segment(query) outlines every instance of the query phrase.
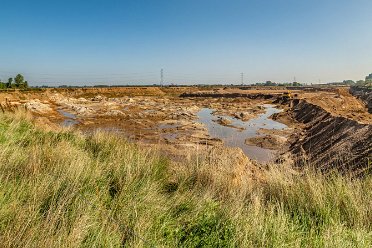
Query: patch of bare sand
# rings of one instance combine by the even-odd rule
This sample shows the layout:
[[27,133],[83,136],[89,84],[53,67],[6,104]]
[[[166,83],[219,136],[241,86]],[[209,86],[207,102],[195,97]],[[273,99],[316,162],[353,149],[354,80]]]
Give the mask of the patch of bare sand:
[[275,135],[264,135],[266,136],[261,136],[249,138],[245,140],[245,144],[250,145],[254,145],[262,148],[274,150],[279,150],[282,146],[286,144],[287,140],[287,138]]

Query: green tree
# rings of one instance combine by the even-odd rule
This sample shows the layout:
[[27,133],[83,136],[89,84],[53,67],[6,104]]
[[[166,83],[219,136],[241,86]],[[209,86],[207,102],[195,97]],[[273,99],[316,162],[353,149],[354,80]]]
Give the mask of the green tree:
[[372,73],[368,75],[365,80],[365,85],[371,87],[372,87]]
[[11,88],[11,86],[12,88],[13,78],[9,78],[6,84],[7,89],[8,88]]
[[2,89],[6,88],[6,83],[5,83],[0,80],[0,89]]
[[24,77],[20,74],[18,74],[15,78],[15,84],[16,88],[19,88],[23,86],[24,82]]
[[263,85],[268,86],[276,86],[277,84],[271,81],[265,81],[267,82]]

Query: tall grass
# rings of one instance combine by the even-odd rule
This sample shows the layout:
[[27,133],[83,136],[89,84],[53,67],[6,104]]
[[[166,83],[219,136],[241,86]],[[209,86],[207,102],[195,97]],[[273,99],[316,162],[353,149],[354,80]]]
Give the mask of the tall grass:
[[157,151],[144,150],[113,135],[99,133],[89,136],[84,136],[72,131],[44,131],[36,128],[24,113],[0,115],[0,247],[239,247],[372,247],[372,181],[370,176],[355,179],[335,173],[327,176],[312,170],[299,172],[292,169],[287,164],[258,168],[248,161],[237,157],[232,153],[213,150],[196,160],[189,160],[177,164],[159,156]]

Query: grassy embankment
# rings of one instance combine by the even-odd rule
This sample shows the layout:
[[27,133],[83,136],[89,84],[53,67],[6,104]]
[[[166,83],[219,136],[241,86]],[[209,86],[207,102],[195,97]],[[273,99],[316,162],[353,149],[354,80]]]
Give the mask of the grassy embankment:
[[[230,179],[238,177],[232,172],[221,170],[210,160],[187,161],[182,165],[175,165],[157,155],[156,151],[143,150],[116,137],[99,133],[90,137],[85,137],[72,131],[48,132],[35,128],[24,114],[6,114],[0,116],[0,247],[152,247],[300,247],[317,247],[321,246],[342,247],[347,246],[372,247],[372,181],[370,176],[355,180],[335,174],[327,177],[311,171],[296,174],[286,166],[274,167],[261,171],[260,180],[246,180],[251,183],[233,183]],[[217,165],[231,167],[227,158]]]

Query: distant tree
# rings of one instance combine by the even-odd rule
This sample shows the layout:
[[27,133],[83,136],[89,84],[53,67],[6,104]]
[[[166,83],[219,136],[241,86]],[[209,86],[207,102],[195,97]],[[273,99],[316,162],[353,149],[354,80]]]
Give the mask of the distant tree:
[[18,74],[15,78],[15,84],[16,88],[20,88],[23,87],[24,83],[24,77],[20,74]]
[[361,86],[365,85],[365,81],[363,80],[358,80],[356,83],[356,85]]
[[343,84],[349,85],[353,85],[356,83],[352,80],[345,80],[344,79]]
[[365,84],[367,86],[372,87],[372,73],[370,74],[366,77]]
[[9,78],[6,84],[6,88],[11,88],[12,87],[13,79],[14,78]]
[[0,80],[0,89],[5,89],[6,87],[6,83],[5,83]]
[[268,86],[276,86],[277,84],[271,81],[265,81],[267,82],[263,85]]

